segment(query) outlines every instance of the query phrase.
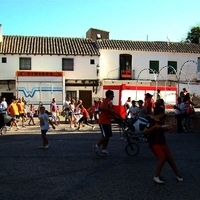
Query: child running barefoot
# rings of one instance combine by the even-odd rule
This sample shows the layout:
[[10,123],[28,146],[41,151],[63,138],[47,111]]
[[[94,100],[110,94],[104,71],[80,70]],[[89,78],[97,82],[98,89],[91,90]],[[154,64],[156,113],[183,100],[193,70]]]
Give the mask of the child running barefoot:
[[50,147],[49,146],[48,140],[46,136],[46,134],[49,128],[49,124],[51,124],[52,128],[55,129],[55,127],[51,120],[50,120],[48,115],[45,111],[45,107],[43,106],[41,106],[40,109],[39,117],[41,130],[42,141],[43,145],[40,147],[38,148],[42,149],[46,149]]

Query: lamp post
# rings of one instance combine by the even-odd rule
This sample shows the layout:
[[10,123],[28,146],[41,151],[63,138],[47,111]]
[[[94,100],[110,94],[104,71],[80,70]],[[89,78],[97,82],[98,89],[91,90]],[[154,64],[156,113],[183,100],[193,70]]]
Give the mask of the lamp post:
[[196,71],[192,73],[189,78],[187,84],[188,84],[188,88],[187,88],[189,92],[189,86],[192,78],[196,73],[196,77],[197,77],[198,71]]
[[180,80],[180,76],[182,72],[182,70],[186,63],[190,63],[188,62],[195,63],[198,67],[198,63],[196,61],[192,60],[188,60],[184,62],[181,67],[179,71],[178,78],[178,95],[179,93],[179,88]]

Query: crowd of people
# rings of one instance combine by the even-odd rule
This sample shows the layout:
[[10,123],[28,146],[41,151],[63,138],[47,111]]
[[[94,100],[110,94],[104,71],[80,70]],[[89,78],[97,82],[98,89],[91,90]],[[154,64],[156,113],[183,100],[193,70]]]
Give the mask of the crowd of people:
[[[157,95],[157,99],[155,100],[153,99],[153,95],[149,94],[151,93],[146,93],[144,99],[144,101],[140,100],[136,102],[135,100],[131,100],[131,97],[128,97],[128,98],[124,105],[124,109],[126,114],[126,118],[127,118],[129,122],[133,124],[136,120],[140,117],[148,119],[152,116],[155,106],[159,105],[164,108],[164,112],[165,110],[165,103],[162,97],[161,91],[158,88]],[[190,120],[191,116],[195,113],[194,107],[195,105],[192,101],[190,93],[185,89],[187,88],[183,88],[183,90],[182,90],[177,98],[176,104],[174,106],[174,112],[177,123],[177,132],[182,132],[186,130],[190,129]]]
[[175,112],[175,117],[177,121],[177,132],[184,132],[182,131],[186,130],[190,129],[190,121],[191,115],[195,114],[194,106],[196,105],[192,102],[192,101],[190,93],[185,89],[187,88],[183,88],[183,89],[180,93],[179,97],[177,98],[177,102],[174,106]]
[[[55,130],[55,125],[59,125],[61,112],[65,114],[65,121],[68,122],[71,129],[77,128],[79,130],[86,125],[90,127],[94,130],[95,126],[89,123],[88,119],[94,119],[99,125],[101,133],[101,137],[93,147],[96,154],[102,156],[110,156],[110,154],[107,150],[108,143],[112,134],[111,119],[114,118],[122,119],[122,116],[116,112],[113,106],[112,101],[114,97],[114,93],[111,89],[105,92],[105,98],[102,100],[94,101],[91,107],[87,109],[84,107],[82,99],[77,101],[77,102],[69,97],[66,98],[62,110],[60,110],[55,98],[53,98],[48,112],[42,103],[40,101],[37,109],[35,109],[34,105],[28,105],[24,98],[13,99],[11,103],[8,105],[5,98],[2,98],[0,105],[0,113],[6,115],[8,114],[12,116],[12,121],[10,127],[11,130],[15,125],[17,131],[19,128],[19,121],[21,118],[22,127],[24,127],[27,120],[28,120],[28,125],[32,124],[35,125],[34,116],[36,112],[39,119],[42,139],[42,144],[41,149],[46,149],[50,146],[46,134],[49,129],[49,123]],[[164,182],[160,177],[161,172],[165,162],[168,162],[173,170],[178,181],[183,181],[183,179],[180,175],[177,167],[172,157],[169,149],[167,145],[164,133],[170,129],[170,126],[164,124],[165,114],[165,104],[159,89],[157,92],[157,98],[155,102],[150,93],[145,93],[144,101],[142,100],[137,101],[133,100],[129,96],[124,105],[125,116],[131,124],[135,123],[138,118],[144,118],[148,120],[144,133],[148,136],[149,147],[157,158],[158,160],[155,175],[153,179],[157,184],[163,184]],[[174,105],[175,115],[177,122],[177,131],[181,132],[186,128],[190,128],[190,116],[192,112],[190,108],[194,105],[187,90],[184,87],[177,99],[177,103]]]

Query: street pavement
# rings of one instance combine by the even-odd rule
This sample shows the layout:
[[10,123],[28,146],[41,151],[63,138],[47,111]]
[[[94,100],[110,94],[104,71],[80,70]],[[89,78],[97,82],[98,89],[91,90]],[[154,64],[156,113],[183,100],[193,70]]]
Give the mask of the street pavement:
[[164,185],[155,184],[153,181],[157,160],[148,148],[148,144],[141,140],[135,142],[140,146],[140,151],[138,155],[134,157],[129,157],[125,151],[126,142],[120,139],[120,131],[117,125],[113,124],[113,135],[108,146],[108,150],[112,155],[109,157],[102,157],[98,156],[93,152],[92,147],[101,135],[97,124],[95,131],[89,127],[85,127],[79,131],[70,129],[68,124],[63,124],[56,127],[56,130],[51,129],[47,134],[50,144],[49,149],[37,149],[41,144],[40,130],[38,125],[22,128],[18,131],[9,131],[4,135],[0,135],[0,200],[86,200],[127,200],[161,200],[185,200],[200,199],[200,184],[199,182],[200,172],[199,168],[200,164],[199,154],[200,148],[200,133],[196,131],[181,133],[166,133],[166,137],[174,159],[184,179],[184,182],[178,182],[168,164],[165,165],[162,172],[162,178],[166,181]]

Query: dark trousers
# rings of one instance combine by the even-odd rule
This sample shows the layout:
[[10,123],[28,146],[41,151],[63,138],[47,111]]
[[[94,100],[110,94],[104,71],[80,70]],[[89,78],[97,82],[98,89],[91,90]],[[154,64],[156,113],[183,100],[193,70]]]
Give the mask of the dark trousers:
[[177,132],[183,132],[183,124],[182,126],[183,115],[182,114],[179,114],[175,115],[175,117],[177,121]]

